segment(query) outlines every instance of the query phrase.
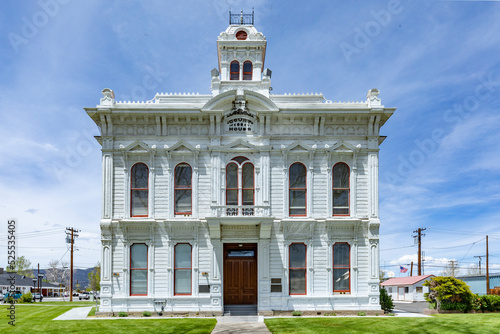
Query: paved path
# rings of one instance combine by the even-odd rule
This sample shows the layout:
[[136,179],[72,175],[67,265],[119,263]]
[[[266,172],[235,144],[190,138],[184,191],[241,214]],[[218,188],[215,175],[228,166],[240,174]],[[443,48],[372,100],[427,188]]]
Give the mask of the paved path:
[[92,306],[88,307],[75,307],[59,316],[52,320],[83,320],[85,319],[92,308]]
[[217,317],[217,324],[211,334],[230,334],[235,333],[242,334],[265,333],[271,333],[267,328],[267,327],[264,323],[264,317],[260,316],[231,316],[229,317]]

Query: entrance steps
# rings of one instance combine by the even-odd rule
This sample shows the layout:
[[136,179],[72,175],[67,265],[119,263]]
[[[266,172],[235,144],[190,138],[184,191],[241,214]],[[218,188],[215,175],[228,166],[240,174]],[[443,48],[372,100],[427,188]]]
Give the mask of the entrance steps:
[[258,314],[257,311],[257,305],[226,305],[224,308],[224,315],[227,316],[255,316]]

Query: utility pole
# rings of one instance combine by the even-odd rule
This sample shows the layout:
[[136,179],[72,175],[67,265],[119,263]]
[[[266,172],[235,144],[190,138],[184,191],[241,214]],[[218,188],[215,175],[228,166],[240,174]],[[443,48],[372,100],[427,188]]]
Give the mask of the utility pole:
[[489,259],[488,242],[488,234],[486,237],[486,292],[488,296],[490,293],[489,273]]
[[413,261],[411,261],[410,277],[411,276],[413,276]]
[[479,275],[483,274],[482,273],[481,268],[481,260],[483,257],[487,257],[484,255],[482,256],[474,256],[475,258],[479,258]]
[[74,301],[73,300],[73,263],[74,243],[74,239],[79,236],[78,235],[77,233],[81,231],[75,229],[71,227],[72,228],[66,228],[66,232],[67,236],[66,238],[66,242],[71,243],[71,250],[70,279],[70,302]]
[[417,234],[412,236],[415,238],[418,238],[418,275],[420,276],[422,272],[422,258],[421,241],[421,237],[426,235],[421,233],[427,229],[425,228],[419,228],[416,230],[412,232]]

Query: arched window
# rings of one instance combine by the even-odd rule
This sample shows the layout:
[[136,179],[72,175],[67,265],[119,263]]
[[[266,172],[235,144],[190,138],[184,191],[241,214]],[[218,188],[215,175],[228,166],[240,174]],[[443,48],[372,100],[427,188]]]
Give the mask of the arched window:
[[306,185],[306,167],[301,163],[295,163],[290,166],[289,171],[289,216],[306,216],[306,196],[307,192]]
[[[254,165],[248,161],[248,158],[242,157],[235,157],[226,167],[226,205],[243,206],[253,206],[255,202],[255,190],[254,169]],[[245,216],[254,215],[254,208],[243,208],[241,214]],[[238,208],[229,208],[225,211],[227,215],[238,215],[239,211]]]
[[230,80],[239,80],[239,73],[240,69],[239,62],[235,60],[236,61],[231,62],[230,67]]
[[306,273],[307,269],[306,252],[306,245],[302,243],[292,243],[289,247],[289,295],[306,295]]
[[235,34],[237,40],[246,40],[247,38],[247,32],[243,30],[241,30],[237,32],[236,35]]
[[333,292],[350,292],[350,245],[346,243],[342,242],[340,243],[335,243],[333,247]]
[[148,248],[146,244],[133,244],[130,248],[130,295],[147,295],[148,261],[147,257],[148,253]]
[[190,244],[184,243],[180,243],[175,245],[174,252],[175,256],[174,265],[174,295],[191,295],[192,277],[192,255],[191,253],[192,249]]
[[252,80],[252,75],[253,67],[251,62],[249,61],[245,61],[243,65],[243,80]]
[[192,214],[192,170],[189,164],[182,163],[175,166],[174,179],[174,195],[175,203],[174,214]]
[[350,212],[349,209],[350,187],[350,174],[349,167],[344,163],[337,163],[333,168],[333,216],[349,216]]
[[137,163],[132,167],[131,172],[131,206],[130,213],[131,217],[148,217],[148,192],[149,172],[148,168],[145,164],[141,163]]

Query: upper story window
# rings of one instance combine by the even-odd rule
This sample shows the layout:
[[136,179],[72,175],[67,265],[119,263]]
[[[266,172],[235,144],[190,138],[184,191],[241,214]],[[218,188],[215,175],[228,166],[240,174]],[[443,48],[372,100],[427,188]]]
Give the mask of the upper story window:
[[180,243],[175,245],[174,254],[175,252],[174,269],[174,295],[191,295],[192,277],[192,248],[190,244],[186,243]]
[[192,214],[192,169],[190,165],[185,163],[181,163],[175,167],[174,178],[174,195],[175,203],[174,214]]
[[148,192],[149,172],[148,168],[145,164],[141,163],[137,163],[132,167],[131,172],[131,204],[130,213],[131,217],[148,217]]
[[243,65],[243,80],[252,80],[253,65],[252,64],[250,61],[245,61]]
[[230,80],[239,80],[239,76],[240,70],[239,62],[235,60],[236,61],[231,62],[230,67]]
[[[253,206],[255,202],[255,193],[254,166],[246,157],[235,157],[226,167],[226,205],[232,205],[236,206],[240,205],[247,206]],[[242,215],[254,215],[253,208],[248,208],[246,209],[242,209]],[[238,215],[238,208],[229,208],[227,215]]]
[[235,36],[236,36],[236,39],[241,40],[246,40],[247,38],[247,32],[243,30],[241,30],[237,32]]
[[342,242],[340,243],[335,243],[333,247],[333,292],[350,292],[350,244]]
[[349,216],[350,212],[349,210],[350,186],[350,171],[348,166],[344,163],[337,163],[333,168],[333,216]]
[[146,244],[139,243],[141,244],[133,244],[130,248],[130,295],[147,295],[148,262],[147,258],[148,252],[148,248]]
[[306,271],[307,267],[306,262],[306,245],[302,243],[292,243],[289,247],[289,294],[291,295],[295,294],[302,295],[306,295]]
[[289,171],[289,216],[306,216],[306,196],[307,192],[306,183],[306,167],[301,163],[295,163],[290,166]]

